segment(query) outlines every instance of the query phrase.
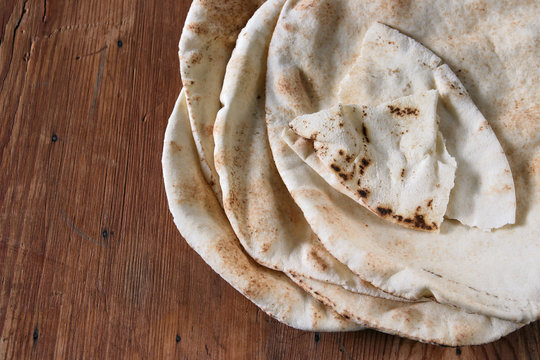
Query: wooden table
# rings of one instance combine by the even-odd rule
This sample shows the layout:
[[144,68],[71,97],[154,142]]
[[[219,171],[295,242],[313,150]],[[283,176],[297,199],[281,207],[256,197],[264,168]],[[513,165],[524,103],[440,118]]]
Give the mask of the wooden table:
[[296,331],[266,316],[213,272],[181,238],[169,214],[163,184],[160,159],[165,125],[181,86],[176,48],[190,1],[58,0],[1,0],[0,5],[0,145],[1,155],[0,194],[0,358],[127,358],[238,359],[242,358],[293,359],[337,358],[348,359],[492,358],[540,358],[540,328],[537,322],[493,344],[478,347],[446,348],[422,344],[373,331],[325,334]]

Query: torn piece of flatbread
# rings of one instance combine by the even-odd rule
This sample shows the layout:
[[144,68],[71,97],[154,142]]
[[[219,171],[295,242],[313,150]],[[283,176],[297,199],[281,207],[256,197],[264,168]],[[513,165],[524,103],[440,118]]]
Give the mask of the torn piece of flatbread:
[[290,129],[284,132],[284,138],[291,147],[300,156],[332,186],[381,217],[409,228],[427,231],[439,231],[448,204],[450,192],[454,184],[456,162],[447,152],[440,131],[436,112],[438,99],[437,90],[425,92],[397,99],[377,106],[339,105],[313,114],[300,116],[289,123]]

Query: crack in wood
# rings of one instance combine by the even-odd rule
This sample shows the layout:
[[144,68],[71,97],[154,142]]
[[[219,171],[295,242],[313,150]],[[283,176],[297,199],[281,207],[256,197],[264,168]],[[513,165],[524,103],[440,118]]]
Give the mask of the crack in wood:
[[45,23],[47,18],[47,6],[48,0],[44,0],[43,13],[42,19],[42,23]]
[[25,0],[23,3],[23,10],[22,8],[21,14],[14,28],[12,42],[12,56],[14,51],[14,46],[17,32],[18,28],[19,28],[23,18],[27,11],[26,6],[28,0]]
[[28,0],[23,1],[23,6],[21,12],[21,13],[15,26],[13,31],[13,35],[11,45],[11,52],[7,67],[4,75],[1,82],[2,86],[0,88],[0,93],[2,92],[7,76],[11,67],[11,62],[12,64],[13,57],[15,50],[15,44],[17,32],[21,24],[23,18],[27,11],[26,6]]

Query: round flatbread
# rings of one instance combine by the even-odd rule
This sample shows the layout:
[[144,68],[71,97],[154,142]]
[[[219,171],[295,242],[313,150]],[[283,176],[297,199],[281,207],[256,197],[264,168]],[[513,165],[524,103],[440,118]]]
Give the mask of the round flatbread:
[[[537,2],[482,2],[483,12],[468,11],[462,4],[443,1],[409,3],[405,6],[386,7],[383,2],[353,1],[287,1],[278,21],[269,50],[266,89],[266,107],[269,138],[275,163],[285,184],[316,234],[330,253],[361,277],[385,291],[410,299],[433,297],[439,302],[456,305],[469,311],[526,323],[540,316],[540,231],[537,225],[540,216],[539,137],[536,100],[540,94],[536,85],[540,79],[537,67],[533,66],[538,56]],[[282,134],[293,118],[332,107],[338,103],[341,84],[356,62],[367,30],[376,21],[391,25],[437,53],[460,77],[471,99],[492,128],[506,153],[516,186],[517,208],[516,224],[489,232],[463,225],[456,221],[443,221],[439,234],[409,230],[384,221],[333,188],[295,154],[283,140]]]
[[215,118],[220,107],[219,98],[226,66],[240,31],[264,0],[236,0],[220,1],[194,0],[186,18],[179,45],[180,68],[183,85],[185,90],[191,128],[205,178],[211,186],[221,203],[221,193],[213,159],[214,144],[212,135]]

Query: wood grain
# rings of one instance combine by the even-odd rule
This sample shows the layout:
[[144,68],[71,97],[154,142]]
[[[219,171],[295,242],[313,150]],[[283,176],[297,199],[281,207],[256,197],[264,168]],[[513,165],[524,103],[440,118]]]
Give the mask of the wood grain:
[[96,0],[67,1],[49,0],[1,0],[0,5],[0,157],[0,359],[8,358],[113,358],[312,359],[443,359],[540,358],[540,328],[536,322],[497,342],[484,346],[455,349],[426,345],[373,331],[342,334],[321,334],[292,330],[265,315],[215,274],[181,238],[168,211],[161,173],[161,148],[166,123],[181,87],[177,59],[177,45],[190,1]]

